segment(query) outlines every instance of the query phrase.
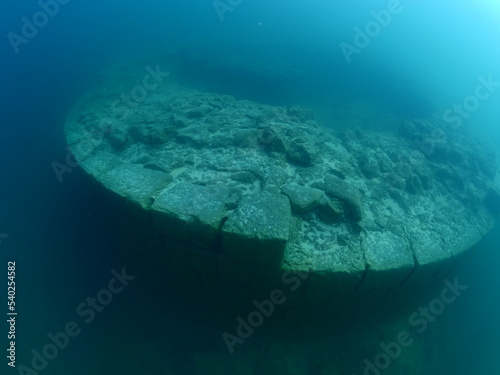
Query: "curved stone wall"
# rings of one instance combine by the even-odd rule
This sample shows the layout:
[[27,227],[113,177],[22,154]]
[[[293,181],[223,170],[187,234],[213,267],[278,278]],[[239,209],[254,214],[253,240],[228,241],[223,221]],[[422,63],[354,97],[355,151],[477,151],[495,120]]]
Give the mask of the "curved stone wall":
[[455,131],[431,153],[419,146],[428,134],[446,125],[435,119],[417,119],[405,122],[398,134],[378,133],[366,130],[335,131],[319,126],[310,110],[297,106],[289,108],[275,107],[185,88],[167,78],[137,106],[117,111],[123,92],[132,88],[136,75],[123,73],[110,78],[82,99],[68,118],[66,132],[68,144],[82,167],[106,191],[106,199],[144,230],[159,248],[157,268],[164,267],[186,285],[191,284],[205,292],[232,297],[264,295],[280,286],[296,287],[290,305],[310,304],[329,310],[361,300],[380,299],[392,291],[418,286],[449,265],[450,261],[474,245],[491,229],[500,205],[498,190],[494,183],[497,170],[495,159],[465,133]]

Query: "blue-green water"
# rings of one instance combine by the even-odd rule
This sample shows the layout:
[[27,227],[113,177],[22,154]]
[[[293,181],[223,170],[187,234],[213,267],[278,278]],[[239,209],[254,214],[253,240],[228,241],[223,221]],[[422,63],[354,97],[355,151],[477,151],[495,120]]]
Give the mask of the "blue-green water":
[[[7,261],[16,261],[16,368],[10,367],[4,354],[0,363],[0,374],[256,374],[344,374],[345,369],[357,369],[364,358],[374,359],[380,348],[371,331],[346,333],[344,337],[277,337],[256,334],[234,356],[228,353],[218,331],[204,322],[202,312],[180,310],[185,301],[162,296],[162,285],[150,285],[146,276],[138,274],[103,308],[90,308],[86,298],[95,297],[126,266],[109,223],[81,168],[73,168],[59,180],[52,168],[53,162],[68,163],[63,128],[65,117],[78,98],[100,79],[98,71],[112,64],[130,60],[162,65],[184,85],[275,105],[301,104],[313,108],[321,125],[338,128],[349,127],[349,121],[342,122],[333,116],[337,108],[368,104],[396,119],[430,116],[433,112],[448,113],[449,121],[487,138],[497,149],[500,142],[500,68],[499,36],[500,6],[494,1],[377,1],[356,5],[346,1],[274,1],[220,0],[122,2],[28,1],[22,4],[7,2],[0,4],[0,177],[0,313],[7,321]],[[469,288],[421,335],[409,355],[395,359],[383,374],[498,374],[500,349],[499,232],[498,225],[455,275]],[[51,341],[49,335],[65,330],[73,333],[47,361],[31,362]],[[5,355],[11,342],[7,337],[9,326],[5,321],[0,336],[0,347]],[[402,326],[397,324],[384,338],[389,343]],[[359,341],[370,353],[356,353]],[[392,132],[395,124],[379,124]],[[411,355],[421,359],[418,365],[411,361]],[[377,120],[362,124],[369,129]]]

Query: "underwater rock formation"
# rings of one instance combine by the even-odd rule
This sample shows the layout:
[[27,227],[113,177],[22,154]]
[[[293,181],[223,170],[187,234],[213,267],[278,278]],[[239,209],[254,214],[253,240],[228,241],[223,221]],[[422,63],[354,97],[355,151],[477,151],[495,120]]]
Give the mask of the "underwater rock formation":
[[[337,132],[317,125],[311,111],[300,107],[281,108],[188,89],[168,79],[138,105],[118,113],[113,104],[123,94],[111,79],[83,98],[66,122],[67,141],[82,168],[116,198],[117,204],[134,219],[166,239],[187,245],[184,249],[165,244],[163,250],[175,261],[183,251],[190,255],[179,264],[164,265],[175,274],[193,272],[200,287],[233,296],[233,292],[224,289],[228,284],[238,286],[238,293],[245,289],[269,291],[279,286],[283,272],[307,272],[310,276],[299,299],[311,301],[325,309],[339,304],[332,296],[352,293],[378,295],[407,284],[417,284],[446,266],[448,262],[475,244],[492,228],[494,217],[500,210],[500,195],[494,181],[497,170],[494,159],[477,143],[458,131],[430,155],[417,146],[433,126],[445,126],[431,119],[406,122],[400,134],[351,131]],[[100,139],[88,142],[92,134],[102,134]]]

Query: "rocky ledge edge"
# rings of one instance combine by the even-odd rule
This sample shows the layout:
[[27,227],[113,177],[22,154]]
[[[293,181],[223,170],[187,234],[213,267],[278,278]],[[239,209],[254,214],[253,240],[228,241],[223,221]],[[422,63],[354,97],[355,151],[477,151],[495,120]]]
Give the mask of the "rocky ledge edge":
[[[376,133],[365,130],[334,131],[317,125],[310,110],[297,106],[286,108],[271,106],[185,88],[167,78],[135,106],[125,104],[123,92],[129,92],[134,79],[118,75],[83,97],[68,118],[65,129],[68,144],[79,164],[110,193],[110,198],[131,217],[170,242],[163,250],[168,253],[170,270],[184,276],[192,273],[194,282],[203,288],[225,290],[231,285],[240,293],[244,288],[272,290],[283,281],[283,272],[308,272],[307,296],[325,306],[333,292],[358,293],[384,292],[407,284],[418,283],[445,268],[449,262],[478,242],[493,226],[494,218],[500,211],[496,158],[461,129],[453,129],[436,119],[417,119],[406,121],[398,134]],[[437,129],[447,133],[447,141],[433,145],[432,152],[422,146]]]

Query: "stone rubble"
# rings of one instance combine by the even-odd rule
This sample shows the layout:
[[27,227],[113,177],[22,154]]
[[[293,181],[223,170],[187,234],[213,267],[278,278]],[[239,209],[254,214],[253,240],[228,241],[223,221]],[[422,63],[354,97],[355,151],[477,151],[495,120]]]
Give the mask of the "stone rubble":
[[[322,275],[309,283],[308,290],[315,290],[315,283],[340,283],[345,290],[360,291],[386,290],[410,281],[416,282],[445,266],[447,262],[477,243],[492,227],[494,218],[500,211],[500,193],[494,182],[497,171],[495,159],[479,144],[457,131],[428,155],[417,146],[438,124],[434,119],[407,121],[399,135],[348,130],[338,132],[319,126],[310,110],[297,106],[289,108],[275,107],[185,88],[169,79],[126,116],[113,110],[113,103],[121,94],[110,80],[83,98],[68,119],[66,126],[67,141],[83,169],[103,186],[147,214],[149,225],[166,237],[186,243],[223,263],[229,260],[254,268],[269,269],[269,274],[290,271],[305,271]],[[90,134],[102,134],[100,142],[89,143]],[[216,277],[226,277],[223,272]]]

